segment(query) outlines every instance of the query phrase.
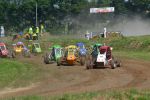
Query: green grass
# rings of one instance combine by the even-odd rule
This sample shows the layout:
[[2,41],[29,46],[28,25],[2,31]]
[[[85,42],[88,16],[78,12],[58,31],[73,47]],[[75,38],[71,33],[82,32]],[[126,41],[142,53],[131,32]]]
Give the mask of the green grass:
[[150,52],[145,51],[147,52],[141,51],[142,52],[138,51],[131,51],[124,50],[120,51],[113,51],[113,54],[117,56],[127,58],[136,59],[149,61],[150,59]]
[[84,93],[72,94],[65,94],[61,96],[57,96],[49,98],[52,100],[90,100],[95,97],[98,96],[98,92],[88,92]]
[[109,99],[118,100],[149,100],[150,98],[150,91],[146,91],[142,90],[144,91],[140,91],[133,89],[126,91],[121,92],[123,91],[115,91],[107,92],[107,94],[104,93],[102,96],[105,97],[105,98],[111,100]]
[[18,97],[14,97],[7,99],[4,100],[150,100],[150,91],[146,90],[148,91],[142,90],[144,91],[140,91],[133,89],[130,90],[124,90],[126,91],[119,90],[101,91],[93,92],[77,93],[71,93],[58,96],[28,96]]
[[149,53],[150,49],[150,36],[139,36],[135,37],[127,37],[115,39],[112,39],[108,44],[114,47],[116,51],[117,50],[124,50],[139,51],[148,51]]
[[29,85],[29,83],[33,81],[30,81],[35,79],[37,78],[35,78],[38,73],[36,68],[32,67],[32,65],[31,64],[23,63],[17,61],[6,59],[0,59],[0,88],[9,87],[17,87],[22,86]]
[[119,37],[109,38],[105,39],[101,38],[93,40],[87,40],[84,38],[79,38],[81,37],[75,38],[78,36],[63,35],[61,36],[53,36],[47,37],[41,40],[42,41],[41,43],[45,42],[53,44],[59,44],[63,46],[71,45],[72,44],[76,44],[78,42],[82,42],[86,44],[87,46],[97,43],[103,43],[101,44],[106,43],[104,44],[109,45],[113,47],[114,47],[115,50],[127,50],[138,51],[136,50],[143,51],[150,51],[150,36],[140,36],[132,37],[134,36],[130,37]]

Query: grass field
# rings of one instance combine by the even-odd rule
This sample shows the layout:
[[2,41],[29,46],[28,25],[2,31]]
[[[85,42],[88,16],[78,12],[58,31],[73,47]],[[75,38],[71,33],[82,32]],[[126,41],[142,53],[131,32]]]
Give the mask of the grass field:
[[36,70],[39,70],[34,67],[33,66],[32,64],[24,63],[18,62],[20,61],[15,61],[11,59],[0,59],[0,87],[1,89],[7,87],[12,87],[10,88],[24,86],[28,85],[34,81],[35,79],[36,81],[36,74],[37,76],[39,72]]
[[144,60],[149,61],[150,59],[150,52],[145,51],[147,52],[141,51],[142,52],[138,51],[114,51],[114,55],[116,55],[122,57],[134,59]]

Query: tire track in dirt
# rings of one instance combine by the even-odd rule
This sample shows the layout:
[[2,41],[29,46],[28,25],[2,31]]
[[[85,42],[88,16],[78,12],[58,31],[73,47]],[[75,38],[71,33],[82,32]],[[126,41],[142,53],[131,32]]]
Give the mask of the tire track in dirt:
[[[55,73],[51,73],[48,78],[45,79],[33,87],[31,87],[24,89],[23,88],[19,90],[15,89],[13,89],[10,91],[0,92],[0,97],[16,96],[25,95],[47,95],[60,94],[74,92],[79,92],[92,91],[110,89],[131,88],[133,87],[141,89],[150,88],[150,63],[147,61],[136,60],[128,59],[122,59],[123,63],[123,66],[119,68],[113,69],[108,68],[102,69],[85,70],[85,67],[79,66],[62,66],[59,70],[56,64],[49,65],[45,65],[42,63],[38,63],[38,65],[46,69],[57,71]],[[35,62],[33,58],[29,61]],[[42,60],[39,57],[38,61]],[[23,59],[23,60],[27,61],[24,59]],[[37,58],[36,61],[37,63]]]
[[[131,75],[127,75],[125,70],[119,69],[115,69],[118,71],[115,71],[111,69],[95,69],[93,70],[92,70],[87,71],[91,73],[91,78],[88,80],[84,82],[70,86],[67,88],[63,88],[55,90],[51,90],[43,92],[42,95],[50,95],[52,93],[57,94],[58,92],[60,93],[81,92],[90,91],[101,90],[116,87],[120,87],[125,85],[131,81],[132,81],[132,77]],[[119,72],[119,71],[121,72],[119,76],[118,73],[115,72]],[[111,75],[114,74],[113,76]]]
[[126,87],[130,87],[135,88],[133,87],[138,88],[142,88],[140,89],[145,88],[143,89],[149,88],[150,90],[150,63],[146,61],[142,60],[141,61],[137,60],[130,60],[129,59],[128,64],[124,64],[125,68],[125,70],[126,70],[130,73],[131,73],[134,78],[130,83],[126,85]]

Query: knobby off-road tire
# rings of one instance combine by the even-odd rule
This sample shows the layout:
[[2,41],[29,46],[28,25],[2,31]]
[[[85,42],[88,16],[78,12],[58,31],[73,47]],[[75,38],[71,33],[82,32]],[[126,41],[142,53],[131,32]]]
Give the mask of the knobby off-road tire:
[[90,58],[89,54],[86,58],[86,68],[87,70],[90,69]]
[[49,64],[50,63],[49,60],[49,54],[47,52],[44,57],[44,62],[45,64]]
[[30,58],[31,56],[31,55],[30,51],[28,51],[24,50],[22,53],[23,56],[26,57]]
[[91,60],[92,69],[93,69],[97,66],[96,63],[96,59],[98,58],[92,57]]
[[115,69],[117,66],[117,65],[113,59],[111,62],[111,69]]
[[9,50],[8,53],[7,58],[13,58],[12,55],[12,51]]
[[120,60],[116,60],[117,66],[117,67],[121,67],[121,61]]
[[85,57],[81,57],[80,60],[81,67],[82,66],[86,65],[85,64]]
[[12,58],[16,58],[16,55],[14,51],[11,51],[11,56]]
[[121,67],[121,61],[117,60],[115,62],[117,66],[117,67]]
[[86,69],[90,69],[90,60],[87,60],[86,63]]
[[121,67],[121,61],[115,57],[113,56],[112,58],[113,60],[116,65],[116,67]]
[[61,58],[58,58],[57,61],[57,66],[60,66],[61,64]]
[[87,59],[86,64],[86,69],[93,69],[93,64],[91,56],[90,55]]

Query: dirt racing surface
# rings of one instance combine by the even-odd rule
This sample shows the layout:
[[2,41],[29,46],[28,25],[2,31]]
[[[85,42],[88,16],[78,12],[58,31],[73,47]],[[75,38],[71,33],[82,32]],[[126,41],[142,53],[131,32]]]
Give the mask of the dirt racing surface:
[[94,69],[90,70],[86,70],[84,66],[74,65],[76,66],[57,66],[56,63],[47,65],[42,62],[43,61],[41,57],[36,58],[36,61],[34,56],[29,59],[26,59],[22,58],[21,61],[36,63],[38,62],[37,66],[39,66],[45,70],[49,71],[49,74],[43,79],[40,82],[31,84],[30,86],[21,88],[13,89],[9,89],[1,90],[0,93],[0,97],[18,96],[27,95],[39,95],[43,96],[47,95],[51,95],[58,94],[56,95],[67,93],[75,92],[75,93],[79,92],[92,91],[100,90],[115,89],[126,89],[130,88],[145,89],[150,89],[150,62],[146,61],[135,60],[122,58],[122,66],[115,69],[105,68]]

